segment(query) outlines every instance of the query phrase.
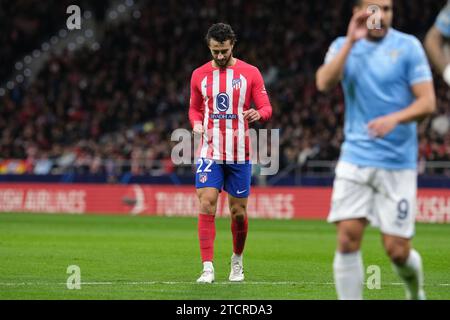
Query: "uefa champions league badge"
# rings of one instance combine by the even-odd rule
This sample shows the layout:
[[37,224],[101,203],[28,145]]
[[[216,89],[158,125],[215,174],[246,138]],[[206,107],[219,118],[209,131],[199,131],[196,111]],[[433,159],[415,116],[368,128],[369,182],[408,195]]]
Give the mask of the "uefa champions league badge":
[[201,183],[205,183],[206,182],[208,178],[207,173],[201,173],[199,176],[199,180]]

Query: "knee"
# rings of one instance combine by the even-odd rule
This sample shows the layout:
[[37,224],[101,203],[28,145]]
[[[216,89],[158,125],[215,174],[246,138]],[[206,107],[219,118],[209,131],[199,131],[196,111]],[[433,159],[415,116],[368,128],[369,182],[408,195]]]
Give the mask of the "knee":
[[238,221],[244,221],[246,214],[246,206],[242,204],[234,204],[230,206],[230,211],[232,218]]
[[405,264],[409,256],[409,251],[410,251],[408,246],[399,244],[398,243],[394,243],[386,246],[386,252],[392,262],[397,265],[401,265]]
[[204,197],[200,199],[200,207],[201,213],[208,214],[212,215],[215,214],[216,208],[216,200],[212,198]]
[[348,230],[346,230],[338,233],[338,251],[342,253],[351,253],[359,250],[360,248],[360,237],[356,234]]

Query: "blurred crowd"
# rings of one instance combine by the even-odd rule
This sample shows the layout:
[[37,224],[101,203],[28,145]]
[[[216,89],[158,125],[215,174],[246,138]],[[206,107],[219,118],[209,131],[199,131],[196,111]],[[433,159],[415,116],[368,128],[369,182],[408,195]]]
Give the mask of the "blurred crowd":
[[67,17],[66,10],[69,5],[78,5],[82,7],[89,5],[90,10],[94,11],[94,16],[99,20],[103,20],[103,6],[107,6],[110,0],[104,0],[101,6],[93,4],[90,0],[48,0],[44,1],[34,0],[16,0],[14,1],[0,1],[0,55],[1,59],[0,70],[0,84],[14,71],[16,61],[23,58],[23,56],[31,53],[35,48],[39,50],[42,43],[49,40],[50,35],[54,34],[60,29],[64,27]]
[[[218,21],[230,22],[238,36],[235,56],[259,67],[264,76],[274,110],[273,119],[264,128],[279,128],[281,141],[280,158],[282,168],[295,164],[305,168],[311,160],[334,160],[338,159],[343,136],[342,126],[344,110],[343,97],[340,87],[328,94],[320,94],[315,87],[314,74],[322,62],[329,45],[334,38],[345,34],[351,11],[351,1],[303,1],[287,0],[277,1],[239,0],[227,1],[203,0],[189,1],[189,5],[180,5],[180,1],[170,0],[141,2],[132,19],[118,24],[105,25],[104,36],[98,48],[86,48],[73,52],[66,51],[59,55],[53,55],[33,83],[18,85],[0,99],[0,154],[2,159],[21,159],[23,172],[48,173],[63,173],[71,170],[75,172],[119,174],[129,170],[134,174],[165,174],[175,172],[190,172],[190,168],[176,168],[170,160],[171,146],[170,135],[175,128],[190,128],[188,118],[189,84],[191,72],[211,58],[203,38],[209,26]],[[415,34],[421,41],[446,0],[397,0],[394,26],[399,30]],[[450,133],[433,131],[433,119],[427,119],[419,125],[420,157],[422,161],[450,161]],[[5,66],[13,65],[14,58],[38,45],[38,38],[15,40],[13,24],[15,17],[7,13],[8,20],[0,15],[0,24],[7,32],[1,33],[0,54]],[[450,98],[449,89],[437,75],[438,115],[450,116]],[[49,1],[53,5],[36,4],[44,16],[61,7]],[[46,34],[50,27],[41,21],[38,34]],[[8,73],[8,67],[0,70],[1,79]]]

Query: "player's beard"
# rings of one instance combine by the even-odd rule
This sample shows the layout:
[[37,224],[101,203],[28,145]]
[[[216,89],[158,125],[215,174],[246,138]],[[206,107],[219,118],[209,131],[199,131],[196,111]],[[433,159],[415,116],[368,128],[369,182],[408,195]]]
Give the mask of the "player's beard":
[[214,59],[214,60],[216,64],[217,65],[221,68],[223,68],[227,67],[232,57],[232,55],[231,55],[227,58],[229,59],[217,60],[219,59]]
[[367,36],[367,37],[369,41],[378,42],[384,39],[387,34],[389,29],[390,28],[383,24],[381,26],[382,29],[380,30],[369,30]]

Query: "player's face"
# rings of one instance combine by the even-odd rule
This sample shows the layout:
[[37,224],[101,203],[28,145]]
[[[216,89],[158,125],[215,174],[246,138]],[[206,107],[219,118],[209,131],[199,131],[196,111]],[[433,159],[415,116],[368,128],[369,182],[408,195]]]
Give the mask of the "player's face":
[[213,59],[217,66],[221,67],[222,68],[226,67],[230,61],[232,57],[233,45],[232,45],[230,40],[226,40],[225,42],[219,42],[213,39],[211,39],[209,43],[209,48],[211,52]]
[[[370,13],[374,14],[369,18],[371,22],[375,21],[374,19],[380,18],[380,22],[381,28],[379,29],[376,28],[368,30],[368,38],[375,41],[379,41],[385,37],[389,29],[392,25],[393,17],[393,0],[363,0],[359,9],[363,9]],[[369,6],[377,6],[379,9],[379,13],[375,13],[372,10],[371,12]]]

